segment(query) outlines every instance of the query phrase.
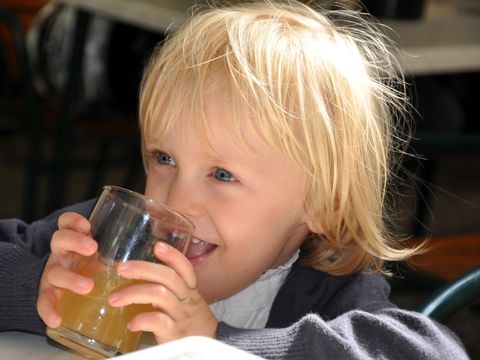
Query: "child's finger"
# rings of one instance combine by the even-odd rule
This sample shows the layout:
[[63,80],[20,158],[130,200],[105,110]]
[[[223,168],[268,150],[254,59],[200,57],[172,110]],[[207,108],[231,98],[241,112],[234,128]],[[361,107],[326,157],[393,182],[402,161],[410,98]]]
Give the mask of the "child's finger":
[[128,325],[128,329],[131,331],[146,331],[154,333],[156,338],[157,342],[162,343],[175,339],[180,337],[175,330],[175,321],[166,314],[162,312],[156,311],[158,312],[142,313],[137,315],[132,318]]
[[91,238],[91,237],[73,230],[66,229],[57,230],[53,235],[51,242],[51,250],[53,254],[59,254],[60,256],[64,256],[70,253],[77,253],[85,256],[89,256],[94,254],[97,250],[98,246],[97,242]]
[[183,299],[188,297],[191,290],[186,284],[182,277],[172,268],[166,265],[143,261],[129,261],[124,263],[120,263],[117,267],[117,270],[121,276],[129,279],[142,280],[147,282],[160,284],[167,288],[171,293],[175,294],[178,299]]
[[58,291],[52,288],[48,288],[40,293],[37,302],[37,310],[40,317],[48,327],[55,328],[60,326],[62,320],[60,316],[56,310],[56,306],[58,302]]
[[154,247],[154,253],[157,258],[170,267],[176,271],[184,281],[190,289],[196,289],[197,285],[197,278],[195,272],[191,263],[181,252],[174,248],[162,242],[157,242]]
[[90,278],[80,275],[69,270],[59,265],[55,266],[52,266],[48,271],[46,275],[46,279],[49,285],[59,288],[71,290],[73,292],[81,294],[86,294],[92,291],[94,286],[94,281]]
[[172,314],[179,313],[184,304],[167,288],[161,285],[144,283],[146,284],[139,284],[126,287],[111,294],[108,299],[109,303],[115,307],[120,307],[132,304],[151,304],[154,308],[166,313],[173,317]]
[[73,212],[66,212],[61,214],[58,220],[58,225],[60,229],[68,229],[83,233],[88,235],[91,229],[91,225],[89,221],[83,216],[77,213]]

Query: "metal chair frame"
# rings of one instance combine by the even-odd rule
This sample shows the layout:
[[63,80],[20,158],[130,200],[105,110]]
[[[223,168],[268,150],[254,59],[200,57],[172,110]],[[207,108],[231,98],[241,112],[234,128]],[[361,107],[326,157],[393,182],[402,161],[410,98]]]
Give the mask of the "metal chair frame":
[[480,267],[476,267],[457,278],[447,283],[428,298],[421,305],[417,307],[417,311],[438,321],[443,322],[456,313],[479,300],[480,300]]

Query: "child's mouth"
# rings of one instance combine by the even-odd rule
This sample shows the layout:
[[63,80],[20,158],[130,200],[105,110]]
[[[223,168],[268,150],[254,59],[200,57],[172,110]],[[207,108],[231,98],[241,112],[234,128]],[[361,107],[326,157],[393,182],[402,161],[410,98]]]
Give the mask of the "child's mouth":
[[194,264],[201,262],[207,258],[210,254],[217,246],[203,241],[197,238],[193,238],[189,245],[186,253],[186,257]]

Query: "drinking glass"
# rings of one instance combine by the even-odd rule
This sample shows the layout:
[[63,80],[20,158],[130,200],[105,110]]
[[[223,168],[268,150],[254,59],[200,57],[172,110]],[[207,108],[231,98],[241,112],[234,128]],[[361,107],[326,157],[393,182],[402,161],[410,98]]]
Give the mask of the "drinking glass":
[[128,322],[138,313],[154,311],[151,305],[134,304],[118,308],[110,306],[107,299],[111,293],[124,287],[139,283],[140,281],[123,278],[116,272],[117,263],[132,260],[158,261],[153,254],[153,247],[156,242],[161,241],[169,244],[184,253],[186,252],[194,226],[190,220],[172,209],[141,194],[115,186],[105,186],[90,216],[92,237],[98,242],[98,251],[92,256],[79,256],[72,269],[78,273],[93,279],[95,284],[94,289],[88,294],[82,295],[66,290],[58,305],[57,309],[62,318],[61,327],[47,329],[47,335],[54,340],[74,350],[87,358],[99,359],[133,351],[137,348],[142,332],[130,332],[127,328]]

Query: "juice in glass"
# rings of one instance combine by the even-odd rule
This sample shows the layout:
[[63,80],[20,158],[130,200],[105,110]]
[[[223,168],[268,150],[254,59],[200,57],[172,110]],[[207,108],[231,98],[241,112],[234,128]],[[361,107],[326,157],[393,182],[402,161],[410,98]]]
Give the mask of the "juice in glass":
[[114,266],[105,266],[94,260],[88,264],[84,263],[80,267],[83,274],[92,278],[95,283],[94,289],[89,294],[81,295],[66,290],[64,295],[57,309],[62,318],[62,328],[68,329],[77,334],[79,338],[83,336],[89,343],[95,343],[96,347],[105,350],[105,354],[99,354],[87,348],[77,346],[54,329],[48,329],[48,335],[55,340],[74,349],[81,354],[90,358],[103,358],[112,354],[136,351],[142,332],[130,332],[127,328],[128,322],[138,313],[155,311],[151,305],[134,304],[123,307],[111,307],[108,302],[108,296],[113,292],[125,287],[140,282],[123,278],[116,272]]

